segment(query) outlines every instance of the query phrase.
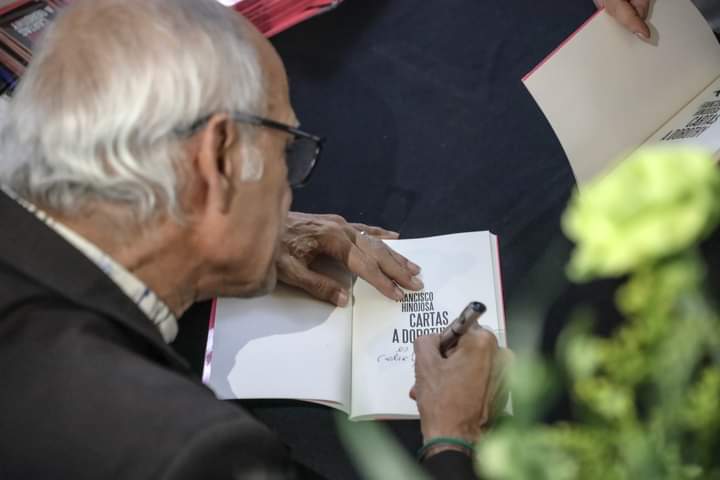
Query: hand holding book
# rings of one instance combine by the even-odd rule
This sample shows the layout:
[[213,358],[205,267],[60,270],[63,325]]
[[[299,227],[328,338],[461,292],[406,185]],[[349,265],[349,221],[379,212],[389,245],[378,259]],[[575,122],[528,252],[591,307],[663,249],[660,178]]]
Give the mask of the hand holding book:
[[646,22],[650,7],[650,0],[593,0],[598,8],[605,8],[608,14],[615,18],[619,23],[642,39],[647,40],[650,38],[650,30]]
[[646,21],[654,30],[652,42],[640,41],[618,22],[620,9],[611,5],[638,6],[640,1],[603,0],[606,9],[593,16],[525,77],[523,82],[540,106],[561,143],[580,187],[607,171],[642,145],[692,145],[720,154],[720,46],[712,29],[695,3],[700,4],[699,0],[653,0]]

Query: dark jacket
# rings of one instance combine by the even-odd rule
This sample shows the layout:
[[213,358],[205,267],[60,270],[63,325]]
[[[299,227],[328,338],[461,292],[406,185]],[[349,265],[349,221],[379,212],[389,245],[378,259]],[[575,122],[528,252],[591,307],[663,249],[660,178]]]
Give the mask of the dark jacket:
[[[191,373],[185,361],[174,352],[135,304],[93,263],[33,215],[0,192],[0,401],[0,479],[24,479],[259,479],[292,478],[297,470],[280,440],[272,432],[236,405],[216,400],[213,394]],[[461,454],[449,452],[430,458],[425,466],[438,478],[473,478],[470,461]]]

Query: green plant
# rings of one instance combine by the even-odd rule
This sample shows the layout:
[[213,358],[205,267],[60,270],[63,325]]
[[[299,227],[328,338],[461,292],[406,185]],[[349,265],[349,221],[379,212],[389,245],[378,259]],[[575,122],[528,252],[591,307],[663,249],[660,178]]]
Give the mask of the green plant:
[[564,231],[577,244],[567,272],[572,280],[583,281],[611,277],[626,278],[614,301],[627,322],[610,338],[595,337],[589,329],[593,314],[584,313],[561,337],[558,360],[581,420],[550,426],[537,422],[552,370],[536,358],[520,358],[510,381],[516,405],[516,417],[482,439],[477,450],[477,466],[483,477],[495,480],[536,479],[671,479],[720,478],[720,374],[720,320],[706,285],[706,269],[698,246],[717,226],[720,218],[720,174],[711,156],[696,149],[642,149],[606,176],[576,193],[564,218]]

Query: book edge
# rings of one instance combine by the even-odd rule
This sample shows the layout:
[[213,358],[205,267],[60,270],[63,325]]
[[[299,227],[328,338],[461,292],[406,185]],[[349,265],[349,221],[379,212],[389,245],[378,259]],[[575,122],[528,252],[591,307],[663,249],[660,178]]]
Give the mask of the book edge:
[[208,324],[208,334],[204,356],[202,376],[202,382],[208,386],[212,368],[212,359],[216,314],[217,298],[212,300],[211,311]]
[[583,30],[602,13],[605,11],[605,8],[600,8],[586,20],[572,33],[535,66],[521,79],[524,84],[528,79],[548,62],[577,35]]
[[505,345],[500,345],[507,348],[508,344],[508,336],[506,318],[505,297],[504,293],[502,271],[499,238],[497,235],[491,233],[494,244],[492,248],[494,255],[494,260],[496,288],[496,301],[502,329],[505,337]]

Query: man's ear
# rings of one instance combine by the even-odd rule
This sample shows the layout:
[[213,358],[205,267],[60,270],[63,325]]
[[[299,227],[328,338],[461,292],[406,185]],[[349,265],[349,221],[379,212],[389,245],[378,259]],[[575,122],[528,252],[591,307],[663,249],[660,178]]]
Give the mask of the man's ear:
[[239,140],[236,125],[226,114],[216,114],[211,117],[202,131],[198,133],[198,147],[196,159],[198,173],[201,181],[205,184],[206,196],[206,208],[210,208],[218,212],[224,213],[229,210],[234,192],[236,169],[233,160],[237,155],[239,151],[237,144]]

